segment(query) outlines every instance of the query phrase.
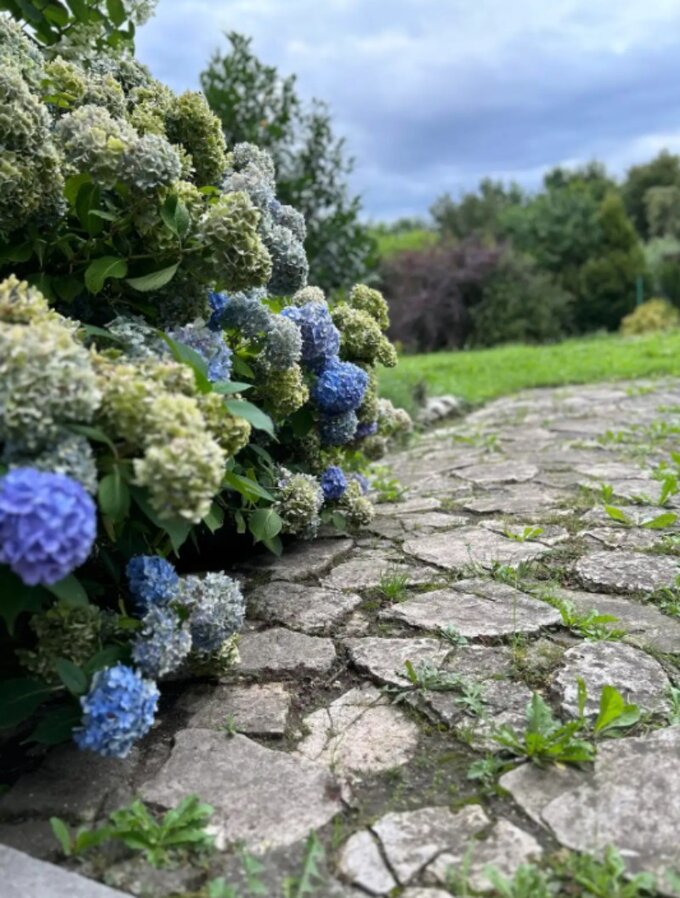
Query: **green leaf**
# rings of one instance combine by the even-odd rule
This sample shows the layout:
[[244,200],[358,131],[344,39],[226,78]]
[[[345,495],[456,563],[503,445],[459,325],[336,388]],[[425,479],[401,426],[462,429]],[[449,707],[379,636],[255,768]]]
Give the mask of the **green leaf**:
[[117,279],[124,278],[127,273],[127,263],[125,259],[111,256],[104,256],[92,261],[85,271],[84,277],[85,285],[89,292],[95,295],[101,291],[108,279]]
[[51,695],[52,689],[39,679],[20,678],[22,679],[11,679],[0,683],[0,729],[7,729],[15,726],[32,715],[37,708]]
[[115,522],[121,521],[128,515],[130,507],[130,494],[127,484],[121,475],[119,469],[115,468],[112,472],[104,476],[98,484],[98,502],[103,515],[110,517]]
[[256,429],[262,430],[272,436],[274,436],[274,426],[270,417],[260,409],[252,403],[246,400],[225,400],[225,405],[232,415],[244,418]]
[[626,703],[621,693],[612,686],[603,686],[600,697],[599,712],[594,725],[594,733],[602,733],[609,729],[618,728],[631,725],[639,720],[640,716],[639,708],[635,705]]
[[663,529],[670,526],[676,522],[678,517],[675,513],[667,512],[659,515],[652,519],[643,522],[642,525],[644,528],[656,530],[657,529]]
[[182,519],[171,519],[161,518],[149,503],[145,490],[137,488],[131,488],[130,491],[133,499],[143,512],[154,524],[165,532],[168,536],[174,551],[178,553],[181,547],[188,537],[193,525]]
[[283,544],[280,537],[278,536],[271,539],[263,540],[263,544],[267,549],[269,551],[277,557],[281,557],[283,552]]
[[587,690],[585,680],[581,677],[577,677],[577,689],[579,718],[583,719],[587,700]]
[[191,221],[187,208],[181,200],[175,195],[167,198],[160,211],[161,218],[168,229],[180,239],[184,237],[189,229]]
[[264,541],[271,540],[279,534],[283,525],[283,521],[276,511],[272,508],[259,508],[252,512],[249,517],[249,528],[256,541]]
[[607,515],[612,519],[626,525],[631,525],[632,521],[621,509],[605,504],[604,509]]
[[210,509],[209,513],[203,518],[203,522],[210,531],[212,533],[214,533],[224,525],[224,510],[215,502],[213,502]]
[[163,332],[158,330],[158,335],[166,342],[175,360],[187,365],[193,370],[197,387],[200,393],[205,393],[210,392],[212,388],[208,375],[208,365],[202,356],[192,348],[176,341]]
[[232,368],[233,372],[242,377],[255,378],[255,373],[252,367],[243,359],[236,355],[233,357]]
[[69,660],[64,658],[57,658],[54,663],[56,671],[66,689],[74,695],[78,696],[83,694],[87,691],[88,685],[87,677],[82,669]]
[[122,0],[106,0],[106,5],[109,16],[114,25],[119,26],[125,22],[126,18],[125,8]]
[[274,502],[275,498],[263,487],[256,481],[244,475],[240,475],[233,472],[226,472],[224,476],[224,483],[241,494],[250,501],[254,501],[259,498],[265,499],[267,501]]
[[71,740],[74,728],[79,725],[82,719],[82,711],[79,706],[68,704],[49,709],[43,715],[39,723],[26,741],[49,745],[56,745]]
[[64,187],[64,195],[68,202],[74,207],[80,190],[84,184],[92,184],[92,179],[90,175],[85,173],[81,173],[69,177],[66,179]]
[[114,666],[117,662],[126,660],[129,654],[129,647],[126,645],[109,645],[95,654],[84,664],[83,669],[87,675],[92,675],[97,671],[107,667]]
[[70,856],[72,852],[72,841],[69,828],[64,821],[57,817],[50,817],[49,822],[55,837],[59,842],[63,853],[66,857]]
[[7,568],[0,568],[0,616],[4,621],[9,634],[13,635],[16,618],[22,613],[27,612],[34,613],[40,611],[49,598],[49,594],[41,587],[32,587],[25,584]]
[[68,427],[71,431],[82,435],[95,442],[100,442],[108,446],[115,455],[116,453],[115,446],[107,434],[99,428],[87,425],[73,424]]
[[60,277],[54,277],[53,282],[54,290],[60,298],[67,302],[71,302],[84,291],[84,284],[79,278],[71,275]]
[[89,235],[96,236],[104,229],[104,221],[96,217],[92,217],[90,213],[99,208],[101,196],[100,188],[89,180],[81,184],[75,202],[75,211],[82,227]]
[[223,395],[226,395],[243,392],[252,388],[251,384],[240,382],[219,381],[212,384],[212,390]]
[[70,607],[81,607],[88,604],[88,597],[84,588],[73,574],[71,574],[56,583],[46,586],[46,589],[66,605]]
[[179,262],[165,268],[148,274],[133,278],[128,278],[125,282],[139,292],[149,292],[159,290],[171,281],[175,274],[179,266]]

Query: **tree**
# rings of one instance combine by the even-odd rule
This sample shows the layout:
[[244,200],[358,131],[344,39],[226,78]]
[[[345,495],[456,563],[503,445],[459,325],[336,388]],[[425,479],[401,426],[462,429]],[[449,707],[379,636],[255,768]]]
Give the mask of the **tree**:
[[671,186],[663,187],[649,187],[644,196],[647,223],[650,237],[680,237],[680,186]]
[[222,122],[228,146],[245,141],[254,143],[270,152],[276,165],[278,195],[282,202],[292,205],[305,216],[307,227],[306,249],[310,264],[310,282],[330,291],[366,278],[375,254],[375,245],[368,228],[360,222],[361,200],[350,192],[348,180],[353,168],[353,159],[347,155],[345,141],[335,135],[328,107],[319,100],[304,105],[297,93],[295,75],[281,77],[274,66],[265,65],[253,52],[250,38],[232,32],[226,35],[231,46],[226,53],[216,52],[201,77],[201,84],[210,105]]
[[499,235],[499,222],[502,212],[509,207],[523,203],[524,195],[520,187],[514,183],[507,187],[488,178],[481,181],[477,191],[463,194],[459,202],[454,201],[448,193],[436,200],[431,209],[431,214],[438,229],[443,236],[451,236],[461,239],[472,236],[486,236],[495,237]]
[[583,265],[580,272],[580,285],[576,308],[576,317],[581,330],[590,330],[603,327],[612,330],[616,329],[624,315],[631,311],[634,305],[636,279],[645,272],[644,255],[636,232],[631,220],[627,215],[621,197],[615,193],[609,193],[601,203],[598,212],[598,223],[601,239],[595,253]]
[[647,192],[650,188],[680,186],[680,157],[663,150],[654,159],[647,163],[631,167],[628,172],[622,187],[622,194],[626,210],[642,239],[647,240],[650,236],[650,230],[645,199]]
[[569,169],[558,166],[547,172],[543,179],[545,188],[549,191],[562,188],[568,188],[581,190],[589,194],[598,202],[602,201],[607,193],[616,189],[616,183],[609,176],[604,165],[598,161],[594,160],[584,165],[573,169]]

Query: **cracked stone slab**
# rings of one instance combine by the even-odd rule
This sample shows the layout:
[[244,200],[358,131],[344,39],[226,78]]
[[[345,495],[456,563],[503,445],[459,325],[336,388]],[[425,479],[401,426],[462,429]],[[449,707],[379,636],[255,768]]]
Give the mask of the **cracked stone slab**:
[[324,633],[354,610],[361,603],[361,599],[357,594],[281,581],[275,581],[259,588],[247,596],[248,616],[261,620],[281,624],[289,628],[311,634]]
[[227,721],[231,721],[237,731],[247,735],[263,735],[280,736],[285,733],[291,702],[290,695],[281,683],[238,685],[234,684],[224,685],[203,684],[192,687],[181,696],[177,706],[190,714],[188,727],[208,728],[224,731]]
[[603,615],[611,615],[618,620],[607,626],[626,631],[625,641],[640,646],[648,646],[663,653],[680,653],[680,621],[663,613],[652,604],[647,604],[615,595],[557,588],[554,592],[556,596],[569,602],[581,613],[587,613],[594,610]]
[[499,513],[529,517],[534,516],[543,516],[547,511],[554,512],[560,501],[569,496],[567,492],[529,483],[525,485],[509,486],[503,490],[495,491],[490,495],[484,495],[466,500],[461,503],[464,509],[480,514],[489,513]]
[[599,527],[581,531],[579,536],[590,540],[595,543],[610,549],[638,551],[650,549],[662,539],[660,533],[638,528]]
[[468,846],[466,851],[445,852],[439,855],[427,869],[426,880],[446,884],[447,872],[452,868],[460,870],[464,863],[468,876],[468,883],[473,890],[484,892],[494,891],[486,875],[486,868],[493,867],[503,875],[511,878],[519,866],[539,860],[543,853],[542,847],[532,835],[501,817],[494,825],[487,837],[482,841],[475,840]]
[[662,666],[655,659],[638,649],[620,642],[583,642],[565,652],[562,666],[553,679],[553,689],[559,697],[563,712],[574,717],[578,715],[577,678],[582,677],[589,692],[584,712],[591,718],[598,714],[600,691],[606,685],[614,686],[628,702],[637,704],[643,712],[662,712],[668,707],[667,694],[671,684]]
[[353,546],[353,540],[345,538],[329,538],[315,541],[307,541],[301,540],[288,546],[281,557],[270,555],[259,557],[247,566],[259,572],[270,572],[274,580],[297,581],[320,576],[327,572],[334,563],[348,554]]
[[400,884],[407,885],[422,870],[443,851],[459,851],[463,853],[471,841],[490,824],[490,820],[479,805],[470,805],[454,814],[446,806],[425,807],[415,811],[388,813],[370,827],[379,840],[390,867]]
[[304,725],[309,734],[298,744],[297,751],[300,755],[329,767],[340,777],[355,773],[373,773],[401,766],[410,760],[417,748],[419,733],[417,725],[390,702],[388,698],[371,685],[352,689],[331,703],[328,708],[321,708],[304,719]]
[[379,514],[384,515],[406,515],[438,510],[441,506],[441,502],[437,498],[431,497],[414,497],[395,503],[379,503],[376,507]]
[[419,594],[382,611],[379,615],[380,619],[398,620],[415,627],[432,630],[451,627],[467,638],[496,637],[519,633],[534,633],[544,627],[560,624],[561,614],[549,605],[505,584],[473,578],[457,582],[450,588]]
[[479,715],[466,713],[465,708],[460,701],[461,693],[451,692],[423,691],[422,700],[436,715],[439,719],[465,738],[472,748],[478,751],[495,751],[499,745],[493,738],[493,733],[501,726],[508,726],[518,731],[523,729],[526,721],[526,709],[532,698],[532,693],[525,684],[506,680],[489,679],[480,681],[483,706],[483,713]]
[[368,673],[381,682],[392,685],[404,686],[408,684],[404,676],[406,660],[415,664],[426,662],[439,666],[450,651],[448,647],[438,640],[428,638],[408,639],[373,637],[364,637],[345,640],[351,661],[360,671]]
[[601,744],[595,761],[592,779],[562,793],[542,807],[541,816],[561,844],[570,849],[592,853],[601,851],[608,845],[615,845],[621,854],[630,873],[648,871],[657,875],[659,891],[667,895],[679,894],[668,887],[664,881],[665,871],[679,866],[678,837],[680,830],[680,764],[680,726],[673,726],[644,736],[612,740]]
[[582,583],[587,589],[620,592],[649,592],[672,586],[680,571],[680,564],[672,557],[623,551],[609,552],[603,551],[585,555],[575,564],[575,571]]
[[527,761],[500,777],[499,785],[510,793],[515,801],[534,822],[545,827],[545,823],[541,815],[543,808],[553,800],[589,781],[591,775],[589,771],[580,769],[571,765],[551,765],[547,767],[542,767]]
[[341,849],[338,859],[338,870],[341,876],[349,882],[359,886],[372,895],[384,895],[391,892],[398,884],[385,863],[374,838],[368,830],[361,830],[350,837]]
[[253,852],[293,844],[307,837],[310,831],[321,827],[341,810],[338,786],[326,767],[301,758],[264,747],[242,735],[228,737],[207,729],[179,730],[170,757],[154,777],[141,786],[141,798],[169,809],[187,795],[195,793],[206,798],[215,809],[213,820],[219,830],[219,839],[225,844],[244,842]]
[[277,675],[308,674],[313,675],[327,672],[334,664],[337,656],[332,640],[300,633],[282,628],[273,628],[262,631],[246,633],[241,636],[239,643],[239,652],[241,661],[237,669],[239,674],[270,674]]
[[402,898],[451,898],[451,892],[435,888],[408,888],[402,894]]
[[650,480],[650,475],[637,465],[627,462],[608,461],[588,465],[578,464],[574,466],[575,472],[584,475],[588,480],[585,485],[593,487],[592,481],[609,484],[613,481],[638,480]]
[[533,479],[538,473],[538,467],[534,465],[516,461],[488,463],[467,467],[457,472],[458,477],[479,485],[492,484],[511,484],[524,483]]
[[551,550],[538,541],[526,542],[518,542],[481,527],[466,527],[458,530],[410,539],[404,542],[403,551],[423,561],[451,570],[458,570],[472,564],[478,564],[489,568],[495,562],[512,565],[537,559]]
[[404,576],[409,584],[417,585],[441,581],[441,573],[435,569],[422,566],[411,565],[401,562],[397,558],[381,553],[366,552],[335,567],[322,583],[324,587],[340,589],[354,589],[358,590],[378,587],[385,576]]
[[0,879],[3,895],[31,898],[129,898],[128,894],[114,889],[57,866],[35,858],[7,846],[0,845]]

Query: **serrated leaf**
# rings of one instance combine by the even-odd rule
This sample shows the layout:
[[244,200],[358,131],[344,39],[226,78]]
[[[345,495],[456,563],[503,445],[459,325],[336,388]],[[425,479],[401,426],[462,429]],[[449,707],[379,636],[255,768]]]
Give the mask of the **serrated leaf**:
[[0,568],[0,616],[4,621],[9,634],[13,635],[16,618],[22,613],[34,613],[41,610],[49,598],[49,594],[41,587],[26,585],[14,574],[8,568]]
[[128,515],[130,506],[130,497],[129,488],[117,467],[114,471],[104,476],[98,484],[98,503],[103,514],[109,517],[115,522],[121,521]]
[[92,261],[85,271],[84,276],[85,285],[89,292],[96,295],[102,290],[107,280],[112,279],[120,279],[126,276],[128,268],[126,259],[110,256],[104,256]]
[[69,607],[81,607],[88,604],[88,597],[86,591],[82,585],[72,573],[56,583],[44,587],[46,589]]
[[223,483],[241,494],[250,501],[260,498],[273,503],[276,499],[263,487],[256,481],[244,475],[240,475],[230,471],[225,473]]
[[210,392],[212,388],[208,375],[208,366],[204,358],[194,349],[173,339],[162,331],[158,331],[158,334],[168,346],[175,360],[187,365],[193,370],[197,388],[202,393]]
[[106,5],[109,16],[114,25],[119,26],[125,22],[126,16],[125,8],[122,0],[106,0]]
[[88,683],[87,677],[82,669],[69,660],[64,658],[57,658],[54,662],[55,669],[60,679],[67,690],[76,696],[82,695],[87,691]]
[[273,422],[269,416],[255,405],[247,400],[225,400],[225,405],[232,415],[244,418],[256,429],[262,430],[272,436],[275,435]]
[[209,513],[203,518],[203,522],[210,531],[212,533],[214,533],[224,525],[224,512],[220,505],[213,501]]
[[276,511],[272,508],[259,508],[251,513],[249,519],[249,529],[257,541],[266,541],[271,540],[280,533],[283,525],[283,521]]
[[0,729],[7,729],[15,726],[32,715],[37,708],[52,694],[52,689],[40,680],[30,678],[9,679],[0,683]]
[[134,289],[140,292],[149,292],[159,290],[170,282],[176,273],[179,266],[179,262],[162,269],[148,274],[133,278],[127,278],[126,283]]

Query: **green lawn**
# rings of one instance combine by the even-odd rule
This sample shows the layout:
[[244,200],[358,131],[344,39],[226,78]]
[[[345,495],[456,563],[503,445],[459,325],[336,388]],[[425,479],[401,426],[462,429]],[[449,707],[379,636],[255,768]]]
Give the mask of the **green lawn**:
[[632,378],[669,374],[680,375],[680,330],[640,337],[623,338],[617,335],[598,336],[568,340],[559,344],[543,346],[528,346],[514,345],[489,349],[402,356],[396,369],[386,370],[381,374],[381,392],[396,404],[413,410],[413,388],[424,383],[428,395],[455,394],[473,403],[478,403],[525,388]]

